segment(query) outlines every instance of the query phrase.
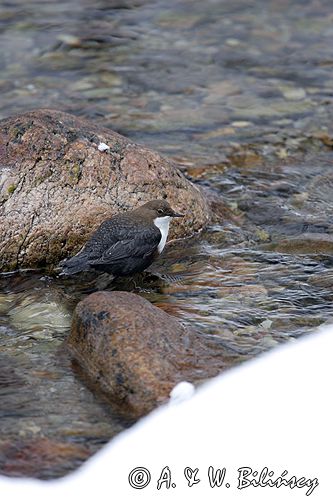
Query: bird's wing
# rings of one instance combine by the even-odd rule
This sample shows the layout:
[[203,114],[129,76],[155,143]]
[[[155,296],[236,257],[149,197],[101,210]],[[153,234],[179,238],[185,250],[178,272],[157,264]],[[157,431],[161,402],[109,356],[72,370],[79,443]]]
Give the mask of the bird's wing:
[[139,231],[136,225],[129,223],[127,224],[123,224],[118,227],[116,231],[113,226],[113,235],[106,249],[96,258],[93,257],[89,259],[91,265],[105,264],[119,261],[120,260],[132,257],[141,257],[143,258],[155,252],[161,239],[161,231],[155,226],[141,226]]
[[110,219],[104,221],[94,233],[85,245],[83,249],[89,260],[99,259],[104,253],[119,242],[133,238],[135,233],[135,226],[132,220],[125,214],[119,214]]

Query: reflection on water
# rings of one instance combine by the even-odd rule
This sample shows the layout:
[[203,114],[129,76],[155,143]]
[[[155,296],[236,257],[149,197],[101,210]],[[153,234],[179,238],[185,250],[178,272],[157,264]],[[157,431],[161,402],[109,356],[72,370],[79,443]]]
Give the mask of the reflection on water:
[[[55,477],[72,469],[125,426],[100,398],[92,394],[74,374],[61,343],[69,331],[71,312],[81,298],[97,289],[125,289],[139,294],[207,335],[215,335],[222,339],[226,354],[236,354],[238,362],[305,333],[332,317],[333,190],[332,171],[333,156],[329,150],[317,152],[314,136],[329,143],[329,107],[324,104],[331,94],[329,33],[331,26],[329,2],[270,2],[178,0],[150,2],[142,0],[31,2],[8,0],[0,11],[0,112],[3,117],[35,107],[53,107],[91,118],[174,157],[188,175],[223,199],[234,217],[215,224],[194,239],[172,243],[155,266],[156,276],[146,274],[140,279],[111,282],[106,277],[62,279],[33,271],[0,275],[0,469],[3,473]],[[308,155],[299,153],[308,146]]]

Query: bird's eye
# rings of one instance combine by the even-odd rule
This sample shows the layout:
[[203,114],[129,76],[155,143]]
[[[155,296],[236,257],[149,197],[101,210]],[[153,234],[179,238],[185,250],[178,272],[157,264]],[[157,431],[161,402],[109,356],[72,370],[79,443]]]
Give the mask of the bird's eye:
[[159,210],[158,208],[158,213],[162,214],[163,213],[163,209],[161,207]]

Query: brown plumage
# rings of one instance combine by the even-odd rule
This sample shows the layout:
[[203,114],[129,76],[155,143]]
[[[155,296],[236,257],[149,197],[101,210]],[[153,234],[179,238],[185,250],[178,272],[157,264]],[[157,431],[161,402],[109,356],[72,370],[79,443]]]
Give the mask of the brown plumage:
[[134,210],[118,214],[102,223],[78,254],[62,263],[62,274],[70,275],[93,269],[109,273],[115,276],[125,276],[140,272],[150,266],[156,256],[163,250],[167,237],[170,218],[184,216],[175,212],[166,200],[153,200]]

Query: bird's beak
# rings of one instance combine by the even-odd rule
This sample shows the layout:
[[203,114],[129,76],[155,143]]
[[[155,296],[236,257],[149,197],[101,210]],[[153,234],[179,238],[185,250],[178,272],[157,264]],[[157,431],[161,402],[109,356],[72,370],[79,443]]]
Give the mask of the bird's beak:
[[174,217],[183,217],[186,215],[178,213],[174,212],[173,212],[171,216]]

